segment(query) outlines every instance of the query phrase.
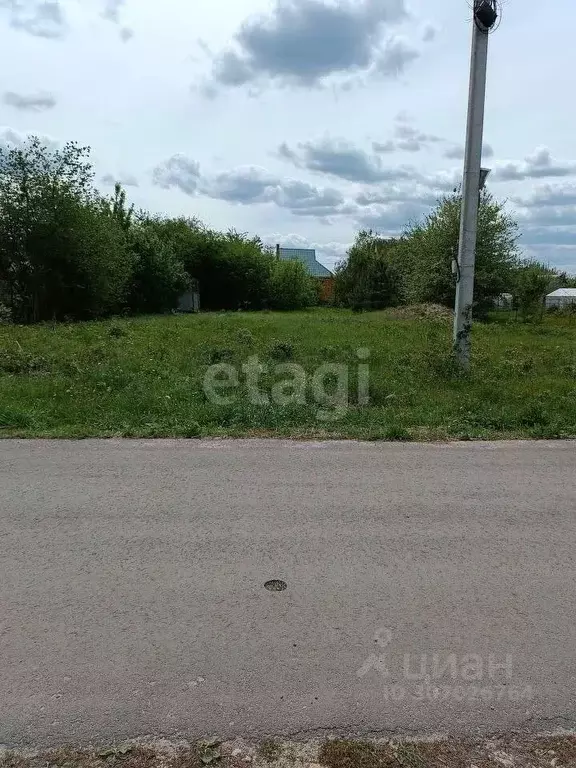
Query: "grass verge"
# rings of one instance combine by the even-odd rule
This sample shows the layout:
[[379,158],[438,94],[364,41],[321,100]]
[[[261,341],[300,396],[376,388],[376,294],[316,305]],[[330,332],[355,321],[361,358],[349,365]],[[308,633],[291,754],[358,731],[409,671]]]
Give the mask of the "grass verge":
[[[576,433],[576,322],[553,317],[536,326],[499,322],[473,327],[473,365],[467,376],[459,373],[450,355],[451,325],[448,319],[398,319],[385,312],[356,315],[344,310],[320,309],[293,313],[229,313],[152,317],[88,323],[28,327],[0,326],[0,435],[7,437],[64,437],[115,436],[138,437],[269,436],[405,440],[575,437]],[[215,403],[206,395],[204,380],[210,365],[231,365],[238,377],[237,386],[220,391],[230,401]],[[320,399],[313,380],[321,366],[345,366],[347,407],[339,407],[336,375],[325,371]],[[304,376],[303,402],[279,401],[295,389],[282,389],[282,381],[295,376],[285,366],[299,365]],[[255,356],[266,370],[259,377],[260,402],[255,402],[242,366]],[[360,365],[369,365],[369,404],[358,403]]]

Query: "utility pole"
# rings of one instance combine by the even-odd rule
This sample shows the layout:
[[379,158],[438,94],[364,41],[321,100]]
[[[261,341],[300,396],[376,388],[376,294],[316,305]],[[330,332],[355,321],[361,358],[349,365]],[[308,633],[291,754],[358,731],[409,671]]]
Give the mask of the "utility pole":
[[460,224],[454,329],[454,350],[457,360],[463,368],[468,368],[470,360],[470,336],[472,321],[472,313],[479,199],[481,184],[481,168],[488,46],[488,36],[497,19],[497,11],[496,0],[474,0],[474,11],[467,124]]

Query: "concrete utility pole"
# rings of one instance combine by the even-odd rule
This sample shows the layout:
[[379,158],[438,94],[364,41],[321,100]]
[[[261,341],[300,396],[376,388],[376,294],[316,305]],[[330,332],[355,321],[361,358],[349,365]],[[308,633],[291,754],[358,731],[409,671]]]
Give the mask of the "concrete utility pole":
[[479,201],[479,193],[481,186],[481,166],[488,45],[488,36],[497,19],[496,0],[474,0],[474,11],[469,96],[461,210],[454,329],[454,350],[457,360],[464,368],[468,367],[470,359],[470,334],[472,321],[475,257]]

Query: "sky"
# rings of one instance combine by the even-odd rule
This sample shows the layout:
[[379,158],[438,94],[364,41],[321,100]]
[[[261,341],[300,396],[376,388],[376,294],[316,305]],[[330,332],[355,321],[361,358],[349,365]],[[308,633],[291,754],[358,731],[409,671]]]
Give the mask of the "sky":
[[[370,228],[384,235],[398,234],[408,222],[426,214],[441,195],[461,180],[468,87],[471,28],[470,0],[167,0],[0,0],[0,144],[18,144],[31,132],[58,144],[72,139],[91,147],[97,185],[107,194],[119,180],[136,206],[161,214],[195,216],[211,227],[257,234],[267,243],[316,248],[319,260],[331,269],[345,254],[358,229]],[[571,0],[555,0],[553,12],[535,0],[504,0],[498,29],[490,36],[483,164],[492,169],[487,186],[519,221],[523,253],[576,274],[576,102],[571,97],[576,60],[576,4]]]

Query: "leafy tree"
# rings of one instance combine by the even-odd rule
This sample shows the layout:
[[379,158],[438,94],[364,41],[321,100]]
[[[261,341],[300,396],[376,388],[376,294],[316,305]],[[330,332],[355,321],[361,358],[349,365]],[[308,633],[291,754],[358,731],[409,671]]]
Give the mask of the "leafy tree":
[[190,286],[190,279],[182,263],[178,258],[170,241],[161,239],[149,222],[143,221],[131,227],[128,238],[129,247],[134,259],[134,268],[128,302],[130,308],[133,312],[156,313],[176,308],[180,295]]
[[129,231],[133,222],[134,212],[134,204],[128,206],[126,200],[126,193],[118,181],[115,185],[114,195],[110,199],[105,201],[105,209],[116,221],[124,231]]
[[208,229],[195,219],[166,219],[156,218],[152,224],[160,237],[170,242],[178,258],[184,265],[189,275],[199,281],[203,308],[208,309],[261,309],[267,302],[269,279],[273,261],[271,254],[258,238],[254,238],[232,231],[224,234]]
[[318,303],[318,285],[316,280],[310,275],[302,262],[295,260],[275,260],[272,266],[268,288],[270,308],[281,310],[294,310],[308,307]]
[[347,259],[337,267],[335,291],[336,301],[357,311],[365,309],[377,309],[397,304],[400,299],[400,281],[397,267],[393,264],[391,255],[397,244],[397,240],[381,238],[371,231],[360,231],[355,242],[348,253]]
[[545,297],[556,281],[556,276],[553,270],[535,260],[521,264],[518,268],[515,275],[514,298],[515,304],[519,311],[521,318],[525,321],[540,321],[543,315]]
[[93,185],[93,172],[89,160],[89,149],[70,141],[61,149],[51,149],[45,146],[38,137],[32,137],[20,147],[0,148],[0,280],[5,301],[16,321],[27,322],[70,316],[89,317],[113,311],[121,305],[130,274],[130,267],[122,231],[112,223],[104,221],[100,197]]
[[[456,192],[441,199],[435,209],[422,221],[409,226],[394,252],[395,262],[400,273],[405,297],[411,303],[433,302],[453,307],[455,298],[455,279],[452,273],[452,260],[457,257],[459,239],[461,195]],[[516,223],[489,191],[482,190],[479,207],[474,296],[474,312],[476,316],[484,316],[493,305],[494,299],[510,287],[518,260],[518,229]]]

